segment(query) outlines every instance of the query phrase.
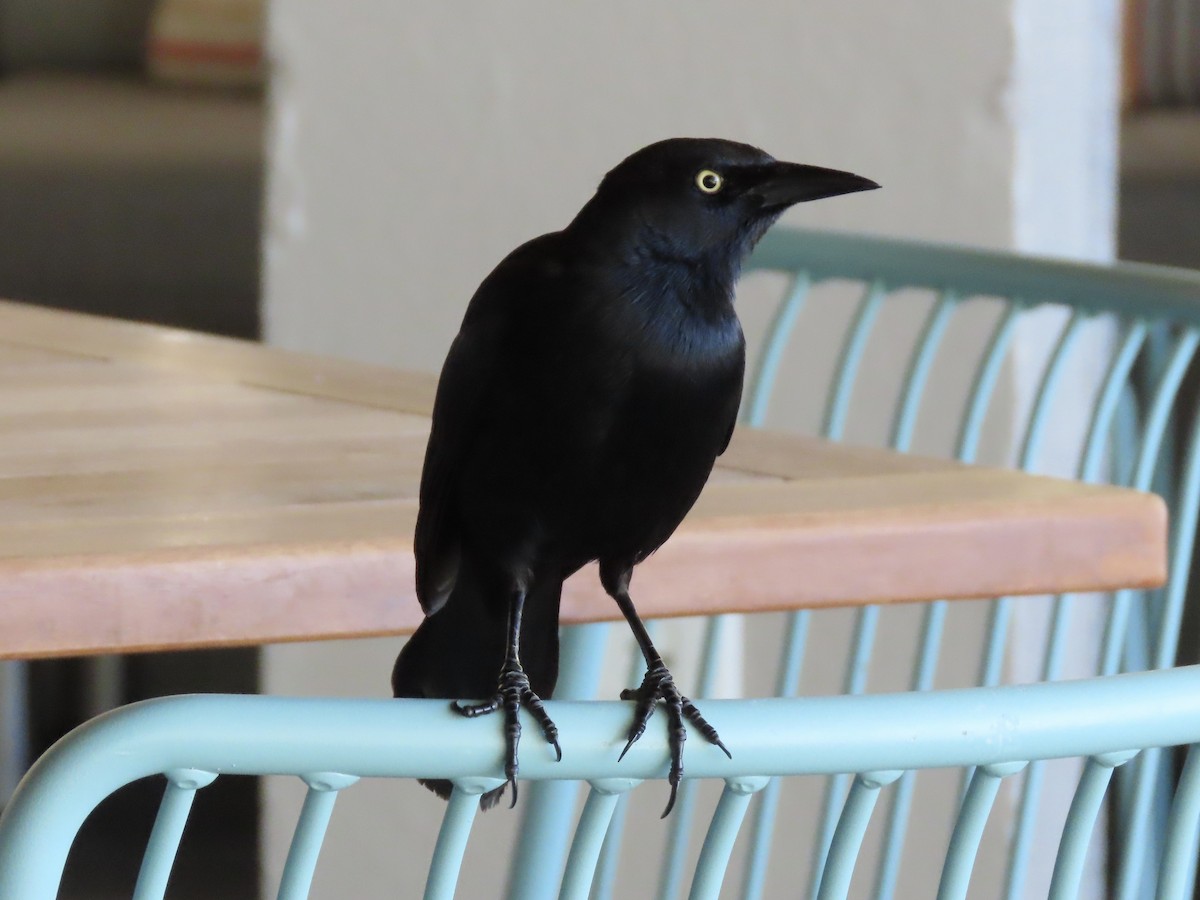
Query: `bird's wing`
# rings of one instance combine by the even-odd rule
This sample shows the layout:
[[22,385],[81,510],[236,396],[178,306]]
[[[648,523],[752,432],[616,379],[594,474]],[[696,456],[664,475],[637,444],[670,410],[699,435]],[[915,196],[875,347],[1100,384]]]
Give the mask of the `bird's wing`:
[[460,535],[456,509],[456,496],[463,459],[473,443],[498,351],[497,342],[487,320],[468,317],[449,351],[439,380],[419,491],[419,508],[414,539],[417,595],[426,614],[433,614],[444,604],[454,586],[460,558]]
[[718,457],[724,454],[728,447],[732,438],[735,428],[737,420],[737,411],[735,407],[734,413],[731,419],[724,439],[717,453]]
[[464,463],[476,446],[486,411],[492,402],[510,328],[506,327],[528,296],[538,293],[544,260],[552,256],[557,235],[551,234],[530,241],[511,252],[481,284],[469,303],[460,331],[450,347],[439,380],[419,491],[419,508],[414,539],[417,596],[427,616],[438,611],[446,601],[455,584],[460,558],[460,528],[457,516],[457,491]]

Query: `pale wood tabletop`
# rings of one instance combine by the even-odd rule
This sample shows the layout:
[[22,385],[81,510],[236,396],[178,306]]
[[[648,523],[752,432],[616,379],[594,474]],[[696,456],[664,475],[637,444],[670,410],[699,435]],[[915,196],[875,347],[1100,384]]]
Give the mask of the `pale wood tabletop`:
[[[239,341],[0,302],[0,658],[244,644],[401,633],[414,629],[422,616],[414,594],[411,546],[417,489],[435,383],[433,376],[288,352]],[[1159,498],[1135,492],[863,449],[778,433],[739,431],[695,509],[667,545],[636,571],[632,595],[645,616],[1156,585],[1165,578],[1166,512]],[[620,617],[589,566],[568,582],[563,619],[572,622]]]

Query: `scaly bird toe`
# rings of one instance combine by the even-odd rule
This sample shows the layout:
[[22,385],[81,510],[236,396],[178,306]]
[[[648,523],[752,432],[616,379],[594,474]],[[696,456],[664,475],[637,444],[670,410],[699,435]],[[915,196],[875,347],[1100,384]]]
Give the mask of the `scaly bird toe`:
[[477,704],[464,704],[459,701],[452,702],[452,708],[461,715],[472,718],[500,711],[504,714],[506,748],[504,772],[507,784],[511,789],[510,809],[515,807],[518,797],[517,774],[519,770],[518,749],[522,730],[519,713],[522,706],[528,709],[538,723],[547,742],[554,747],[557,760],[561,761],[562,754],[558,739],[558,730],[544,708],[541,698],[532,690],[528,678],[518,662],[507,662],[501,672],[496,694],[492,698]]
[[692,702],[681,694],[665,664],[660,659],[650,666],[639,688],[621,691],[621,700],[636,700],[634,717],[627,735],[627,742],[618,759],[622,758],[642,735],[659,699],[664,702],[668,718],[668,742],[671,760],[668,776],[670,796],[661,818],[668,816],[675,805],[678,787],[683,775],[682,754],[687,735],[685,722],[691,722],[706,740],[717,746],[731,758],[730,754],[715,729],[706,721]]

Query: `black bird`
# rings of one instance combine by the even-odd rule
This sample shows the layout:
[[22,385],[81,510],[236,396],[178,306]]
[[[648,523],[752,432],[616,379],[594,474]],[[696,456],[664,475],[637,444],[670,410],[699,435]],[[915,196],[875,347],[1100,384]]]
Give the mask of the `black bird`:
[[[491,698],[475,705],[453,705],[467,717],[503,711],[507,743],[505,772],[515,806],[519,709],[526,706],[561,759],[557,730],[541,704],[554,690],[558,668],[558,613],[563,580],[587,563],[598,559],[601,582],[628,621],[648,666],[642,685],[620,696],[637,702],[624,753],[640,737],[659,699],[665,702],[671,756],[669,814],[681,775],[685,720],[728,754],[717,733],[676,686],[629,598],[632,569],[667,540],[692,506],[731,436],[742,392],[745,342],[733,305],[733,286],[744,258],[771,224],[793,203],[877,188],[873,181],[842,171],[782,162],[752,146],[723,140],[677,138],[641,148],[606,175],[595,194],[565,229],[533,239],[508,255],[478,287],[441,371],[420,488],[415,540],[416,592],[427,616],[397,658],[392,678],[395,697]],[[426,781],[443,798],[451,791],[448,781]],[[498,801],[503,786],[481,799],[485,809]]]

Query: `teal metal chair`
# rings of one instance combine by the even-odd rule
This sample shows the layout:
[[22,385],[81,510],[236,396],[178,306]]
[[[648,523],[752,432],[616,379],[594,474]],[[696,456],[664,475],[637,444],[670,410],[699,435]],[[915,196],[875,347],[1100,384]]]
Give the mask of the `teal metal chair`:
[[[980,601],[914,605],[904,614],[919,621],[900,629],[875,606],[854,611],[835,696],[800,696],[822,690],[811,662],[814,632],[828,645],[837,613],[790,612],[763,629],[780,635],[777,671],[765,674],[757,652],[747,678],[773,678],[774,700],[708,700],[704,711],[738,742],[734,761],[709,746],[688,746],[688,782],[662,836],[657,895],[761,896],[965,896],[981,846],[1003,844],[1004,876],[972,882],[972,896],[1075,896],[1093,853],[1108,856],[1108,892],[1119,899],[1192,896],[1200,805],[1200,667],[1177,666],[1200,493],[1200,418],[1181,388],[1200,339],[1200,274],[1136,265],[1093,266],[884,239],[777,229],[762,242],[745,281],[743,310],[754,324],[764,295],[785,282],[762,337],[743,411],[746,425],[796,424],[788,410],[821,392],[827,398],[811,427],[832,439],[861,438],[856,403],[891,407],[883,443],[925,452],[923,414],[956,421],[947,452],[968,462],[1011,445],[1018,466],[1161,491],[1172,512],[1170,580],[1163,590],[1101,597],[998,598],[979,616],[978,667],[965,677],[952,674],[945,630],[964,641],[955,613]],[[206,696],[149,701],[102,716],[66,738],[36,763],[0,819],[0,899],[54,897],[72,839],[89,811],[115,788],[146,775],[165,774],[167,785],[134,896],[162,897],[194,794],[219,775],[291,774],[309,784],[278,896],[306,897],[335,797],[363,776],[452,778],[458,787],[445,812],[425,891],[427,897],[451,897],[481,792],[494,786],[501,736],[454,717],[442,702],[315,700]],[[523,755],[521,777],[532,782],[508,881],[510,897],[627,897],[617,878],[632,787],[665,774],[666,745],[644,740],[617,766],[611,743],[628,715],[624,704],[591,701],[603,666],[608,625],[568,628],[563,649],[565,668],[551,713],[561,728],[564,761]],[[1038,340],[1016,340],[1022,328],[1046,345],[1031,397],[1002,398],[1021,426],[998,441],[987,437],[1001,397],[1005,361]],[[710,696],[718,682],[722,648],[761,617],[709,619],[692,696]],[[948,836],[933,865],[914,854],[913,831],[929,832],[936,820]],[[816,776],[825,779],[822,802],[796,812],[787,792]],[[1010,829],[986,829],[995,801],[1013,792],[1017,803]],[[1075,759],[1073,798],[1060,810],[1047,794],[1063,780],[1062,759]],[[923,787],[950,767],[961,784],[940,807]],[[880,644],[912,661],[879,680]],[[784,862],[793,873],[798,855],[808,859],[802,881],[772,882]],[[948,401],[942,364],[969,372]],[[879,379],[881,329],[898,374]],[[1052,868],[1043,879],[1036,870],[1050,827]],[[1013,627],[1040,610],[1045,626],[1025,634]],[[707,779],[724,785],[711,810],[700,786]],[[801,814],[813,836],[808,848],[794,846]],[[1089,632],[1078,624],[1101,609],[1104,623]],[[805,342],[841,348],[835,356],[804,350]],[[1069,412],[1081,423],[1074,438],[1060,421]],[[1092,374],[1072,386],[1072,373],[1082,366]],[[579,780],[590,784],[578,816]]]

